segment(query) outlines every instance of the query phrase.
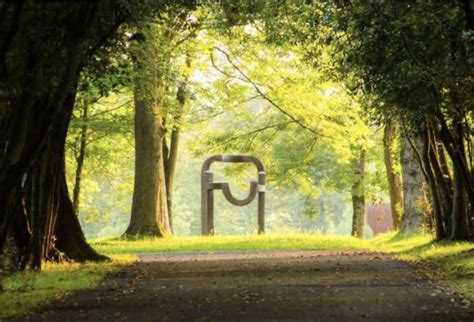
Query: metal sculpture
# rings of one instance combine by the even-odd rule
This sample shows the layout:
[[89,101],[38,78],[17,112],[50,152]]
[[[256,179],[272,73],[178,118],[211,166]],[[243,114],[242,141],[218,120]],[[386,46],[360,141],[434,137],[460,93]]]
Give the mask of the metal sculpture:
[[[225,198],[233,205],[244,206],[252,202],[256,195],[258,195],[258,234],[264,234],[264,219],[265,197],[265,171],[263,165],[260,160],[252,156],[230,155],[216,155],[206,159],[202,167],[201,176],[201,213],[202,235],[210,235],[214,234],[214,190],[222,190]],[[215,162],[244,163],[252,163],[257,167],[258,173],[258,181],[251,181],[249,194],[246,198],[242,199],[235,198],[230,191],[229,184],[225,182],[213,182],[213,174],[210,170],[210,165]]]

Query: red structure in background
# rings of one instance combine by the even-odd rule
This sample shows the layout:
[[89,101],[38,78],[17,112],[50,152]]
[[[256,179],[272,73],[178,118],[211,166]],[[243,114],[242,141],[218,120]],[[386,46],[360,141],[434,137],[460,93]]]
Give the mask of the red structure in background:
[[387,232],[393,228],[393,224],[390,204],[384,203],[374,203],[366,205],[365,214],[366,223],[372,230],[374,236],[378,235],[376,234]]

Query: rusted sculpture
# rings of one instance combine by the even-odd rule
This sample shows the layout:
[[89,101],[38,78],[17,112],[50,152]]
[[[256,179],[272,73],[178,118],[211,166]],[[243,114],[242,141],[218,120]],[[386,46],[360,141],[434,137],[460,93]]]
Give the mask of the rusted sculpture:
[[[222,190],[227,201],[234,205],[240,206],[244,206],[252,202],[258,193],[258,234],[264,234],[264,219],[265,197],[265,171],[263,165],[260,160],[252,156],[228,155],[215,155],[207,159],[202,166],[201,177],[201,213],[202,235],[212,235],[214,232],[214,190]],[[230,191],[229,184],[224,182],[222,183],[213,182],[213,174],[210,170],[210,167],[213,162],[246,163],[252,163],[257,167],[258,173],[258,182],[254,181],[250,181],[250,190],[248,196],[241,200],[235,198]]]

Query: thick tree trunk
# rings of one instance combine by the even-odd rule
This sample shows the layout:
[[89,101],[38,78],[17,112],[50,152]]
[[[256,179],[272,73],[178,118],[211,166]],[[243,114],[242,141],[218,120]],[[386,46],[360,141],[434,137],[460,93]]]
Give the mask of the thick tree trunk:
[[64,111],[56,119],[51,129],[50,135],[40,159],[36,162],[34,167],[28,172],[24,187],[24,201],[27,224],[31,233],[29,238],[27,247],[21,264],[23,269],[28,265],[35,269],[39,268],[45,259],[56,259],[62,255],[57,251],[63,252],[66,258],[77,261],[94,260],[100,260],[106,258],[97,254],[86,242],[77,218],[73,210],[71,201],[67,192],[66,179],[65,180],[64,148],[69,122],[74,102],[75,93],[70,93],[65,102]]
[[351,235],[359,238],[363,238],[363,231],[365,218],[365,174],[366,152],[362,147],[360,150],[358,159],[354,162],[355,180],[351,190],[353,210],[352,229]]
[[[469,200],[469,195],[466,190],[466,184],[468,183],[463,177],[463,173],[470,173],[469,169],[462,170],[453,160],[454,185],[453,200],[451,218],[451,230],[450,239],[455,240],[469,240],[469,212],[472,207],[474,200]],[[467,167],[467,159],[464,144],[465,130],[463,124],[459,123],[456,126],[456,135],[453,136],[457,143],[456,150],[459,152],[455,154],[462,159],[461,163]]]
[[[65,174],[63,170],[60,181],[58,216],[54,235],[56,236],[55,248],[64,254],[68,260],[72,260],[78,262],[107,260],[107,257],[99,254],[87,243],[83,233],[77,216],[73,209],[73,205],[69,197]],[[58,256],[54,254],[52,256]]]
[[447,160],[444,146],[438,142],[436,146],[435,155],[434,153],[432,157],[436,160],[433,163],[437,179],[439,182],[439,186],[443,190],[441,191],[442,201],[445,206],[445,217],[444,215],[445,227],[447,236],[449,236],[452,229],[452,215],[454,200],[454,189],[453,178],[450,167]]
[[[72,93],[76,86],[79,73],[87,61],[111,37],[130,12],[113,3],[99,5],[95,2],[71,3],[63,5],[20,1],[12,9],[2,13],[0,25],[10,32],[0,35],[0,85],[3,94],[1,103],[0,124],[0,254],[2,253],[6,238],[19,232],[25,233],[24,240],[17,242],[22,268],[29,264],[33,268],[39,268],[42,261],[47,258],[54,247],[54,232],[58,213],[60,176],[64,151],[57,148],[65,137],[56,134],[67,127],[70,115]],[[40,41],[36,38],[37,33],[44,36]],[[25,63],[21,66],[17,65],[18,60]],[[40,19],[46,15],[52,19]],[[30,21],[38,21],[33,27]]]
[[163,150],[162,146],[164,131],[162,127],[161,120],[160,107],[156,105],[151,105],[137,97],[135,99],[135,174],[133,198],[131,220],[125,234],[128,236],[147,235],[163,237],[170,231],[167,211],[166,190],[164,169]]
[[391,206],[392,220],[394,229],[399,230],[403,211],[402,179],[399,172],[397,169],[397,161],[396,155],[399,154],[397,140],[397,130],[396,125],[392,122],[388,122],[384,129],[384,136],[383,140],[384,146],[384,159],[388,184]]
[[89,107],[87,101],[83,107],[81,118],[82,122],[80,137],[80,144],[78,153],[75,155],[76,163],[75,179],[74,183],[73,192],[73,209],[75,214],[79,214],[80,198],[80,194],[82,174],[86,153],[87,137],[88,126],[87,125],[88,111]]
[[158,68],[153,54],[156,38],[146,26],[141,30],[145,40],[141,41],[134,52],[136,73],[134,93],[135,111],[135,174],[132,207],[130,223],[124,236],[155,236],[162,237],[171,232],[168,214],[166,181],[165,174],[163,146],[166,132],[163,126],[163,114],[162,107],[165,88],[163,81],[163,72],[161,68],[165,62],[159,62]]
[[423,143],[420,137],[416,137],[412,139],[413,147],[409,141],[406,133],[403,140],[401,161],[402,165],[403,191],[404,211],[401,226],[401,231],[422,231],[424,222],[424,213],[422,207],[426,202],[426,197],[424,189],[424,179],[420,161],[417,155],[417,151],[421,154],[423,150]]
[[466,206],[466,200],[463,180],[462,175],[455,167],[454,170],[454,192],[453,197],[452,220],[452,227],[450,237],[450,239],[455,240],[469,240],[469,231],[468,218]]

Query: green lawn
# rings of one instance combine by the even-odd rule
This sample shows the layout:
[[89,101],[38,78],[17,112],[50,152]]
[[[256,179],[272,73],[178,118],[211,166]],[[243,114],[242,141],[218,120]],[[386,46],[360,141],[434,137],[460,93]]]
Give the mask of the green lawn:
[[11,275],[3,280],[3,290],[0,294],[0,320],[15,316],[21,315],[31,311],[38,306],[48,301],[62,296],[70,291],[81,289],[93,288],[97,286],[107,273],[113,271],[126,264],[134,261],[137,257],[128,255],[112,255],[112,262],[102,263],[90,263],[86,264],[64,263],[58,264],[46,263],[40,273],[29,271]]
[[92,240],[94,248],[112,258],[112,262],[95,264],[46,264],[41,273],[28,272],[11,276],[3,281],[4,292],[0,292],[0,319],[28,312],[39,305],[73,290],[96,287],[107,273],[115,270],[135,260],[134,254],[153,252],[207,252],[231,250],[347,250],[351,249],[370,250],[388,253],[397,258],[407,261],[416,262],[433,269],[435,277],[443,280],[469,297],[474,298],[474,243],[442,242],[434,242],[431,235],[387,233],[371,240],[360,240],[352,237],[322,236],[299,234],[252,236],[225,236],[152,239],[126,240],[120,239]]
[[360,249],[367,248],[369,244],[365,241],[351,237],[327,236],[322,236],[302,234],[290,234],[286,235],[260,235],[238,236],[215,236],[193,237],[171,237],[163,239],[157,238],[152,238],[135,240],[117,239],[100,240],[92,242],[93,247],[100,252],[107,254],[148,253],[151,252],[205,252],[235,250],[293,250],[316,249],[326,250],[335,249]]

